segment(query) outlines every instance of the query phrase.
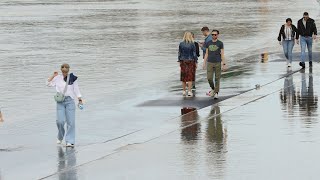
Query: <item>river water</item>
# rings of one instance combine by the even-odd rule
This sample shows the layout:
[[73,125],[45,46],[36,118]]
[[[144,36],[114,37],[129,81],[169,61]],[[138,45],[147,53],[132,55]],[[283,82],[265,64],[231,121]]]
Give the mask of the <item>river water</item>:
[[[0,16],[1,20],[0,33],[0,93],[0,105],[10,123],[35,119],[54,109],[54,103],[52,97],[55,91],[44,86],[46,78],[54,71],[59,69],[60,64],[65,62],[71,64],[71,69],[79,78],[80,87],[87,104],[88,111],[94,114],[99,111],[112,108],[117,109],[131,99],[135,104],[155,96],[165,96],[175,86],[180,86],[179,77],[179,69],[177,63],[177,47],[182,38],[183,33],[187,30],[195,33],[197,40],[202,41],[201,26],[207,26],[211,29],[215,28],[221,31],[221,39],[225,44],[225,50],[229,66],[249,60],[245,57],[254,56],[258,57],[261,52],[268,51],[272,52],[281,50],[276,41],[279,27],[287,17],[291,17],[295,23],[307,9],[312,17],[317,18],[319,9],[316,0],[306,3],[302,0],[277,1],[273,0],[246,0],[200,1],[148,1],[129,0],[117,1],[51,1],[30,0],[26,1],[0,1]],[[199,79],[204,77],[204,73],[200,71]]]
[[[152,126],[174,117],[180,116],[180,107],[169,113],[167,108],[148,110],[136,106],[150,100],[181,96],[177,55],[178,45],[185,31],[194,31],[197,41],[204,41],[200,29],[204,26],[220,30],[220,38],[224,43],[228,67],[249,65],[258,62],[261,52],[277,53],[283,51],[277,40],[278,32],[287,17],[291,17],[295,23],[302,15],[304,11],[308,11],[311,18],[315,19],[318,27],[320,27],[319,4],[316,0],[288,0],[284,1],[274,0],[225,0],[217,1],[203,0],[199,1],[183,0],[170,1],[142,0],[123,0],[119,1],[85,0],[52,1],[36,0],[0,0],[0,105],[5,121],[0,123],[0,149],[10,148],[15,149],[23,148],[32,149],[30,157],[21,152],[21,161],[27,158],[42,157],[48,160],[48,154],[52,156],[52,144],[55,140],[55,104],[53,98],[55,91],[45,86],[46,79],[64,63],[69,63],[72,71],[79,77],[79,85],[85,101],[85,111],[77,111],[77,131],[81,132],[77,137],[80,147],[92,143],[107,142],[111,139]],[[206,91],[208,87],[205,72],[199,69],[197,73],[197,91]],[[6,153],[1,158],[9,159],[4,172],[9,177],[15,175],[17,161],[12,161]],[[255,85],[254,76],[244,76],[252,79],[229,80],[240,84]],[[22,175],[29,173],[29,169],[19,166]],[[48,145],[46,150],[39,152],[40,143]],[[182,132],[181,135],[188,137],[188,133]],[[299,47],[295,46],[294,51],[298,52]],[[280,97],[284,97],[287,92],[283,92]],[[283,107],[290,106],[283,102]]]

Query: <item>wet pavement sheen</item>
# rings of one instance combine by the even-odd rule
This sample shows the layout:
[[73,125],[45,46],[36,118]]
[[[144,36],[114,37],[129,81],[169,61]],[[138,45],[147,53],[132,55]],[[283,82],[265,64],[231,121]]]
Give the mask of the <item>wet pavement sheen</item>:
[[[276,40],[278,29],[289,13],[295,22],[306,8],[319,23],[319,4],[314,0],[307,3],[303,0],[280,1],[276,0],[224,0],[213,3],[217,8],[213,11],[210,1],[159,1],[155,0],[145,1],[132,0],[116,1],[68,1],[17,0],[0,2],[1,25],[0,30],[1,45],[0,78],[0,107],[5,120],[0,123],[0,180],[33,179],[57,179],[61,180],[106,179],[235,179],[253,180],[260,179],[318,179],[320,174],[317,168],[320,136],[318,100],[320,75],[319,53],[314,53],[314,69],[299,70],[296,54],[292,70],[286,68],[281,48]],[[225,44],[229,70],[222,75],[220,99],[216,101],[205,95],[208,90],[205,71],[197,69],[195,98],[185,98],[181,97],[181,84],[179,80],[179,68],[176,61],[178,44],[185,30],[194,31],[197,40],[203,40],[200,30],[203,25],[214,26],[221,31],[221,39]],[[67,148],[56,145],[55,103],[52,98],[54,91],[46,88],[43,81],[64,62],[70,63],[72,71],[78,75],[80,87],[86,101],[85,110],[76,112],[77,128],[76,148]],[[260,52],[270,51],[268,63],[260,63]],[[317,42],[313,45],[316,52],[320,47]],[[294,51],[299,52],[299,46],[294,46]]]
[[[103,179],[107,177],[111,179],[217,179],[297,179],[318,179],[320,174],[316,163],[320,160],[318,153],[320,149],[320,127],[318,115],[318,94],[316,90],[320,89],[320,72],[316,69],[320,67],[317,63],[312,70],[308,68],[291,74],[292,69],[286,70],[289,75],[265,86],[258,90],[254,90],[226,100],[200,110],[192,107],[181,108],[181,117],[171,120],[176,129],[149,141],[129,145],[120,149],[113,154],[83,166],[70,170],[77,173],[77,179]],[[286,69],[284,63],[270,63],[271,66],[284,67],[279,69]],[[48,179],[57,179],[60,174],[51,177]]]

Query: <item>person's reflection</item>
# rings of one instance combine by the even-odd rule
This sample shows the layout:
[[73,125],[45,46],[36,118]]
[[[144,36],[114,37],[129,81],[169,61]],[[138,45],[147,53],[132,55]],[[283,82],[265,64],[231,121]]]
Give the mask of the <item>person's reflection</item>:
[[226,160],[227,146],[226,147],[227,141],[227,129],[224,127],[223,122],[221,119],[220,108],[218,105],[213,105],[210,113],[208,119],[208,124],[206,134],[206,139],[208,158],[208,167],[212,167],[210,169],[214,170],[216,175],[220,178],[218,179],[223,179],[224,172],[224,168]]
[[[184,148],[181,148],[184,162],[184,167],[186,171],[189,171],[193,169],[198,169],[197,165],[200,164],[200,159],[199,157],[201,153],[201,150],[199,150],[199,140],[200,142],[199,136],[201,128],[199,127],[201,126],[199,122],[197,122],[199,118],[198,112],[197,112],[196,108],[185,107],[181,109],[181,135],[182,147]],[[195,172],[190,172],[190,177],[191,177],[199,175]]]
[[294,106],[297,105],[297,100],[294,83],[293,82],[293,77],[291,68],[288,68],[287,71],[287,75],[284,80],[284,86],[282,91],[280,91],[280,98],[284,108],[285,109],[290,113],[294,113]]
[[0,123],[4,121],[3,114],[2,116],[1,107],[0,109]]
[[65,148],[65,152],[61,146],[58,147],[58,164],[59,180],[77,180],[77,172],[75,167],[76,165],[76,158],[75,149],[69,147]]
[[313,85],[313,81],[312,68],[309,68],[309,72],[308,87],[307,84],[306,75],[304,69],[301,73],[301,92],[297,94],[299,107],[300,107],[300,112],[304,115],[309,116],[313,116],[317,109],[318,97],[318,96],[314,94]]
[[185,107],[181,109],[181,126],[182,128],[181,133],[181,137],[183,141],[187,141],[197,140],[198,135],[200,132],[200,123],[194,123],[198,121],[199,116],[197,111],[196,108],[189,107]]
[[209,151],[214,152],[220,152],[224,151],[226,143],[226,129],[224,129],[222,119],[221,121],[220,107],[216,105],[214,105],[211,110],[208,120],[207,135],[207,139],[208,143],[212,145],[212,148],[209,149]]

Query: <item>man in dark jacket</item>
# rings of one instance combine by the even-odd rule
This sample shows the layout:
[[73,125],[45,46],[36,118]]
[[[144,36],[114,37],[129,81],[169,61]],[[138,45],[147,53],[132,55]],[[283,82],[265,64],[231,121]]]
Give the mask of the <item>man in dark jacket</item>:
[[[308,47],[309,65],[309,67],[312,67],[312,43],[314,38],[314,40],[316,39],[317,31],[316,25],[314,20],[310,18],[308,12],[304,12],[303,17],[303,18],[298,21],[297,26],[298,31],[297,36],[297,40],[300,35],[301,54],[301,59],[300,66],[303,68],[305,68],[305,61],[306,57],[305,53],[306,49],[306,45]],[[299,41],[297,41],[297,44],[299,44]]]

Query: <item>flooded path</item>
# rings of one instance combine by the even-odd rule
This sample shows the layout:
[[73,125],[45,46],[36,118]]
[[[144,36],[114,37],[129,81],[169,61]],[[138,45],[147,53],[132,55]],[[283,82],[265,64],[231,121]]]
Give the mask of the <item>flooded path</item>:
[[[313,70],[300,71],[296,61],[291,71],[286,69],[281,51],[276,40],[278,29],[288,15],[296,21],[306,9],[320,23],[318,2],[293,1],[279,2],[274,0],[220,1],[214,4],[217,9],[207,5],[209,1],[198,3],[191,1],[176,1],[123,1],[49,2],[29,0],[27,1],[5,1],[0,3],[1,24],[0,29],[0,93],[0,106],[4,116],[4,122],[0,122],[0,179],[124,179],[208,179],[278,179],[283,176],[292,179],[303,179],[307,175],[312,179],[319,176],[316,170],[319,134],[318,116],[319,64],[315,63]],[[203,40],[199,29],[205,25],[217,28],[222,32],[221,38],[226,44],[226,53],[230,70],[223,74],[221,96],[219,102],[206,97],[205,93],[208,89],[204,71],[198,69],[196,97],[192,99],[184,99],[181,95],[178,67],[176,63],[177,53],[177,46],[185,29],[195,32],[197,40]],[[45,88],[45,79],[63,62],[70,63],[72,71],[79,76],[81,90],[87,103],[84,111],[77,111],[77,145],[74,150],[56,146],[55,104],[52,97],[55,91]],[[270,52],[270,61],[265,64],[259,63],[259,54],[267,50]],[[320,53],[314,53],[315,61],[319,61]],[[314,50],[320,49],[319,43],[315,43]],[[261,89],[255,89],[255,84],[261,84]],[[295,46],[294,52],[298,51],[299,47]]]

